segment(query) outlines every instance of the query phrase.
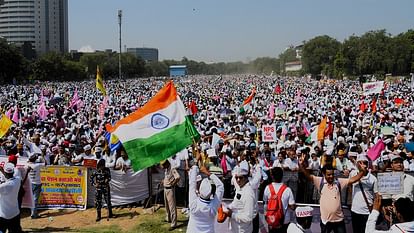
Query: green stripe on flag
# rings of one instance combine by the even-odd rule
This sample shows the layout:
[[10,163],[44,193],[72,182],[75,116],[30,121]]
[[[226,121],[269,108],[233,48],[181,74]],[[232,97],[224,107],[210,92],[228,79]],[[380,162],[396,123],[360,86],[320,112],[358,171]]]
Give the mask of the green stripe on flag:
[[149,167],[160,162],[161,161],[166,159],[177,153],[193,143],[193,138],[197,141],[201,137],[187,117],[185,122],[163,131],[148,138],[142,139],[137,139],[122,143],[132,163],[133,170],[136,171]]

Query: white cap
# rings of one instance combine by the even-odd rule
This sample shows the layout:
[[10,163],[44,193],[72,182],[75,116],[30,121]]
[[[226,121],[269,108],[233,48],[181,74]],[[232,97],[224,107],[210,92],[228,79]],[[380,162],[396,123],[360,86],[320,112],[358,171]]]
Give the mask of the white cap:
[[100,147],[95,147],[95,152],[101,152],[104,150]]
[[91,150],[91,146],[88,144],[83,147],[84,151]]
[[249,171],[249,166],[247,162],[246,161],[242,161],[235,169],[235,172],[236,176],[241,176],[248,175]]
[[348,152],[348,156],[351,157],[352,156],[353,157],[357,157],[358,155],[358,153],[356,152],[350,152],[352,151]]
[[314,215],[312,215],[313,209],[313,208],[309,206],[304,206],[306,207],[297,207],[295,211],[296,215],[296,217],[300,218],[301,217],[310,217]]
[[383,143],[387,145],[388,144],[392,141],[389,137],[388,139],[387,139],[382,142],[385,142]]
[[212,191],[211,184],[208,178],[204,178],[201,183],[200,186],[199,190],[200,194],[200,197],[204,199],[210,199],[211,191]]
[[4,172],[9,174],[13,174],[14,172],[14,166],[15,168],[14,164],[13,164],[9,162],[5,164],[4,167]]
[[357,161],[356,159],[357,162],[362,161],[369,161],[366,155],[364,154],[359,154],[357,157]]

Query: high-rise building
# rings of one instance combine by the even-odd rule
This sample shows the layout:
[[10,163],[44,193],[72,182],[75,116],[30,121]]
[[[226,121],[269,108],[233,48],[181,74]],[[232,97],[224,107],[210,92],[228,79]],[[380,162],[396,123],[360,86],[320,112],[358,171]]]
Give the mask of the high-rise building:
[[13,43],[19,45],[30,43],[38,55],[51,51],[62,52],[68,52],[68,0],[0,0],[0,37],[4,37],[9,43]]
[[158,49],[154,48],[127,48],[127,53],[130,53],[136,56],[136,57],[140,57],[142,60],[147,61],[158,61]]

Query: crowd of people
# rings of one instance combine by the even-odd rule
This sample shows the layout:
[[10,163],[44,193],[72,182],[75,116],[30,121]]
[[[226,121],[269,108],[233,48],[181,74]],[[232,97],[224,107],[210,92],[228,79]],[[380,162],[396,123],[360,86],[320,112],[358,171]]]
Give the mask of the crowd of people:
[[[265,219],[270,232],[301,232],[310,227],[312,207],[296,207],[296,202],[310,200],[320,204],[320,232],[346,232],[342,206],[346,201],[343,194],[352,187],[351,207],[353,232],[371,232],[375,229],[390,230],[400,229],[404,232],[414,231],[413,215],[406,209],[413,206],[414,179],[409,173],[403,174],[402,193],[393,195],[379,195],[376,173],[385,172],[405,172],[414,171],[413,149],[414,137],[414,98],[409,82],[401,80],[386,83],[381,93],[365,96],[358,81],[316,80],[305,77],[291,77],[244,75],[227,75],[223,76],[193,76],[173,80],[181,98],[186,105],[202,138],[198,143],[162,163],[166,177],[163,181],[167,218],[172,230],[176,228],[175,188],[189,191],[185,203],[189,217],[188,232],[215,232],[213,227],[218,215],[227,217],[230,232],[259,232],[259,214],[258,201],[263,201]],[[95,90],[93,81],[60,83],[45,82],[28,85],[0,87],[0,110],[15,122],[0,142],[0,154],[8,156],[11,163],[4,166],[0,193],[0,231],[4,232],[19,214],[19,204],[12,208],[2,202],[16,190],[10,191],[13,184],[20,184],[29,175],[32,182],[34,198],[38,198],[41,190],[40,167],[52,165],[82,165],[86,159],[97,159],[99,167],[91,182],[99,187],[96,195],[97,221],[101,219],[102,196],[110,207],[110,173],[107,169],[126,170],[131,168],[131,162],[122,147],[112,150],[104,126],[115,122],[142,107],[164,84],[166,79],[159,78],[105,81],[108,97]],[[276,126],[276,138],[270,142],[262,141],[262,125]],[[19,174],[12,163],[21,157],[28,157],[27,174]],[[386,146],[373,161],[366,153],[381,141]],[[326,122],[322,140],[311,135],[318,130],[322,120]],[[222,203],[223,197],[234,199],[229,205]],[[36,207],[32,211],[32,218],[38,218]],[[249,95],[253,97],[247,105],[243,104]],[[278,212],[279,196],[283,212]],[[108,217],[113,215],[109,207]]]

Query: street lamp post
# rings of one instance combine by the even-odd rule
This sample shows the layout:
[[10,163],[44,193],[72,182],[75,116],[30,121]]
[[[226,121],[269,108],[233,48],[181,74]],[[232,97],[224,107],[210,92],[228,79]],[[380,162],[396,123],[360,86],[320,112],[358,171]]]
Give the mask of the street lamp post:
[[118,10],[118,15],[119,31],[119,79],[123,78],[122,77],[121,68],[121,58],[122,48],[121,31],[122,15],[122,10]]

